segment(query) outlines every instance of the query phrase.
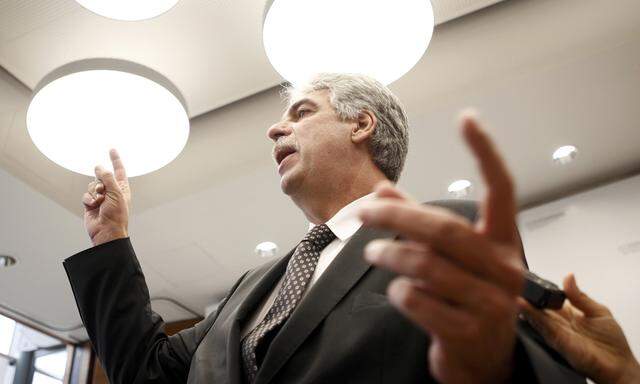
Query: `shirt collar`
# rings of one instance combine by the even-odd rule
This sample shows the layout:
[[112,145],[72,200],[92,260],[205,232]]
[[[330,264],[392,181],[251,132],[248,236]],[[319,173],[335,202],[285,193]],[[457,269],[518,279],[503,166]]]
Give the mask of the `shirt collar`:
[[[338,238],[342,241],[346,241],[358,231],[362,225],[362,221],[357,217],[357,208],[364,202],[374,198],[374,193],[370,193],[353,201],[341,209],[330,219],[325,223]],[[309,230],[316,226],[311,222],[309,225]]]

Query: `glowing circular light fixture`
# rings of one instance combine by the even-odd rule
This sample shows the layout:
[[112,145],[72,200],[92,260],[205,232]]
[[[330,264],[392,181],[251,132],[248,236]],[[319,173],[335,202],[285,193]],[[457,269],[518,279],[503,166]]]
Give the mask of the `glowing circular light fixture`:
[[160,15],[166,12],[172,8],[177,4],[178,0],[75,0],[82,6],[92,12],[105,17],[117,20],[128,21],[138,21],[152,18]]
[[572,145],[566,145],[562,146],[555,150],[552,156],[554,161],[561,164],[566,164],[571,162],[577,157],[578,151],[576,147]]
[[469,180],[461,179],[454,182],[450,184],[448,188],[448,192],[455,197],[459,198],[468,196],[471,191],[472,184]]
[[95,165],[102,165],[110,169],[109,149],[116,148],[120,154],[130,177],[146,174],[161,168],[176,158],[185,146],[189,135],[189,120],[185,103],[178,89],[165,77],[146,67],[126,61],[111,59],[89,59],[68,64],[55,70],[41,81],[36,88],[27,112],[27,127],[34,144],[44,155],[57,164],[74,172],[93,176]]
[[361,73],[371,76],[385,84],[390,84],[411,70],[424,54],[432,37],[434,25],[433,9],[430,0],[269,0],[266,7],[263,28],[263,41],[267,56],[278,73],[289,82],[298,84],[318,72]]
[[263,242],[258,244],[256,247],[255,251],[258,256],[263,258],[267,258],[275,256],[277,252],[278,248],[276,244],[272,242],[268,241],[267,242]]

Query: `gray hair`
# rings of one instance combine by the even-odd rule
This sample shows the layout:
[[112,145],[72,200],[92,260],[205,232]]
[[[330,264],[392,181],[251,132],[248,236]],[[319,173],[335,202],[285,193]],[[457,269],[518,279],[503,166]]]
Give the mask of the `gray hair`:
[[377,125],[369,143],[369,150],[373,161],[391,182],[397,182],[402,171],[408,150],[408,119],[398,98],[385,86],[376,80],[368,76],[352,74],[322,73],[313,77],[306,83],[285,88],[283,94],[290,104],[298,96],[325,89],[330,90],[330,102],[340,118],[344,120],[351,119],[356,119],[361,111],[366,110],[372,112],[378,119]]

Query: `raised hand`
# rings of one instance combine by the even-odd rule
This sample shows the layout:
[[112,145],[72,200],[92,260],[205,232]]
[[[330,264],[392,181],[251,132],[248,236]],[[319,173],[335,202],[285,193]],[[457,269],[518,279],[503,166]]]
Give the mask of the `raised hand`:
[[546,310],[542,311],[534,308],[523,299],[519,300],[521,306],[529,323],[544,337],[547,343],[563,355],[574,368],[599,384],[628,384],[640,382],[640,365],[633,355],[623,331],[608,308],[594,300],[578,288],[574,276],[571,274],[564,279],[564,290],[570,302],[565,302],[563,309],[556,311]]
[[481,207],[482,216],[478,223],[474,224],[444,209],[422,205],[412,201],[389,184],[379,186],[376,192],[378,198],[363,208],[360,215],[365,225],[392,230],[408,240],[378,240],[369,244],[365,250],[365,259],[377,266],[400,274],[390,285],[387,292],[390,302],[411,320],[430,334],[429,367],[433,376],[441,383],[496,383],[507,381],[512,373],[518,308],[517,299],[523,287],[523,268],[515,221],[516,205],[511,177],[489,138],[480,128],[474,118],[466,117],[461,121],[463,136],[477,159],[488,191]]
[[84,224],[94,246],[128,236],[128,219],[131,200],[131,193],[124,166],[116,150],[112,149],[109,153],[114,170],[113,174],[100,166],[95,167],[96,180],[89,183],[87,192],[83,195],[82,199],[84,206]]

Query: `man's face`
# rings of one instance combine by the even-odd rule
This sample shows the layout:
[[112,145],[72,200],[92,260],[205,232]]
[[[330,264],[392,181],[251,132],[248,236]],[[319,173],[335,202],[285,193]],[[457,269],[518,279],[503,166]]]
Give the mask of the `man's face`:
[[349,151],[353,148],[350,138],[350,131],[356,123],[341,120],[330,103],[328,90],[320,90],[300,96],[292,102],[280,121],[268,129],[267,136],[275,142],[273,153],[281,179],[281,188],[286,194],[290,195],[299,191],[312,190],[316,186],[326,182],[331,182],[331,178],[348,166]]

